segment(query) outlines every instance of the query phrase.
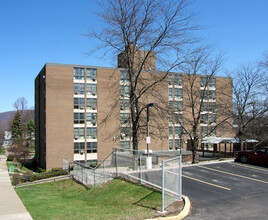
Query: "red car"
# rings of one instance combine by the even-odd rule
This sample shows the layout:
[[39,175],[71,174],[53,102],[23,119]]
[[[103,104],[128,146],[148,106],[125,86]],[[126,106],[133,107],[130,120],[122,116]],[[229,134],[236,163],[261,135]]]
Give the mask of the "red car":
[[249,150],[241,151],[236,154],[236,161],[239,161],[243,163],[251,163],[258,164],[264,166],[268,166],[268,147],[261,147],[261,148],[254,150]]

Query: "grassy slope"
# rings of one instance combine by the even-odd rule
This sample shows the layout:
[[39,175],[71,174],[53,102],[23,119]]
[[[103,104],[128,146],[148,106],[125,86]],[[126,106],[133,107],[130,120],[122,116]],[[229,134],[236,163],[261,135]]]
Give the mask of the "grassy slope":
[[87,190],[82,186],[71,180],[66,180],[57,182],[49,183],[15,189],[17,192],[27,209],[34,219],[115,219],[142,219],[154,216],[156,209],[160,210],[161,204],[161,193],[155,191],[141,186],[123,181],[123,180],[116,179],[101,186]]

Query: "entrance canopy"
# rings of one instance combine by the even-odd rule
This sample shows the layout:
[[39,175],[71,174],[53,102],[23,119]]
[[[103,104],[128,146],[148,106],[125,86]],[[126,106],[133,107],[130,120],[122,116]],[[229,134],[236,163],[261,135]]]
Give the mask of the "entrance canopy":
[[[201,143],[206,144],[212,144],[227,143],[231,143],[236,144],[234,143],[239,143],[239,139],[237,138],[231,138],[215,137],[203,137],[205,138],[201,139]],[[244,142],[249,143],[256,143],[259,141],[251,139],[248,139],[242,142],[246,143]]]

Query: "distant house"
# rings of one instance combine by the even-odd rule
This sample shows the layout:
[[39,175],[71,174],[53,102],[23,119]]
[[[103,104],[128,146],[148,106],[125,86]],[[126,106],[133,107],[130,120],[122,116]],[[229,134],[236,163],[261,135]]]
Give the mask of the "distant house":
[[4,139],[3,140],[3,144],[2,145],[6,147],[6,146],[10,146],[11,145],[11,141],[12,135],[10,131],[5,131]]

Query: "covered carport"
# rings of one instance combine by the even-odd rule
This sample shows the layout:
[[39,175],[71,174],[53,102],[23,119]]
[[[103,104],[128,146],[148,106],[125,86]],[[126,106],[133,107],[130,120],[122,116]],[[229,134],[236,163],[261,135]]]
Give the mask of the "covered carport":
[[201,150],[203,154],[204,157],[206,151],[207,152],[213,153],[213,157],[217,156],[221,158],[222,156],[226,157],[230,157],[234,156],[235,151],[234,150],[234,144],[237,143],[237,139],[233,138],[214,137],[213,137],[206,137],[201,140]]
[[[213,153],[213,157],[217,156],[221,158],[222,156],[227,157],[231,157],[235,155],[235,152],[240,150],[240,143],[238,138],[233,138],[213,137],[204,137],[201,141],[201,150],[204,157],[205,153],[206,152]],[[246,149],[250,146],[256,145],[255,144],[259,141],[251,139],[248,139],[244,141],[243,140],[243,144]]]

